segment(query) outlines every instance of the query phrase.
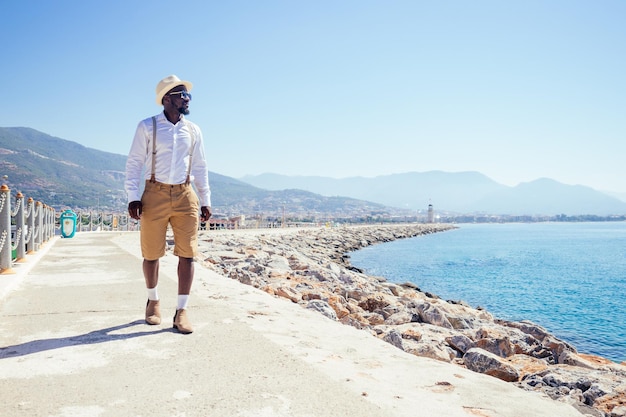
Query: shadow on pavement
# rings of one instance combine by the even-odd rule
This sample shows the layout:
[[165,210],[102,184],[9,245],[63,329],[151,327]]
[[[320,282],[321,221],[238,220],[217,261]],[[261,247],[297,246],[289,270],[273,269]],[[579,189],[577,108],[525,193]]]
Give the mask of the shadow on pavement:
[[137,320],[129,323],[90,332],[85,334],[51,339],[35,340],[12,346],[0,347],[0,359],[14,357],[23,356],[49,350],[81,345],[86,345],[109,342],[153,335],[161,333],[174,332],[172,328],[159,328],[149,331],[141,331],[137,332],[112,334],[113,332],[139,325],[146,326],[145,320]]

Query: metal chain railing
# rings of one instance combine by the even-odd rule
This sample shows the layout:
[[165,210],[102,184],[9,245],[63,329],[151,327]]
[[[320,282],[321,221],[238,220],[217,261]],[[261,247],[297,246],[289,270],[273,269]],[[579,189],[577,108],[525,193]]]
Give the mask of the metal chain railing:
[[95,212],[89,211],[84,213],[80,212],[76,213],[76,232],[109,231],[134,231],[139,230],[139,223],[136,221],[131,219],[127,213],[119,213]]
[[[3,212],[4,210],[4,206],[9,197],[10,190],[9,189],[9,193],[5,193],[5,192],[4,188],[0,190],[1,191],[0,200],[0,212]],[[6,189],[8,190],[8,186]]]
[[15,206],[12,210],[10,188],[3,184],[0,188],[0,274],[12,272],[13,261],[24,258],[27,252],[37,251],[43,243],[51,239],[55,235],[54,209],[39,202],[34,202],[30,197],[25,211],[24,206],[24,196],[18,192],[16,196]]
[[3,230],[0,239],[0,253],[2,252],[6,241],[6,238],[8,234],[6,230]]

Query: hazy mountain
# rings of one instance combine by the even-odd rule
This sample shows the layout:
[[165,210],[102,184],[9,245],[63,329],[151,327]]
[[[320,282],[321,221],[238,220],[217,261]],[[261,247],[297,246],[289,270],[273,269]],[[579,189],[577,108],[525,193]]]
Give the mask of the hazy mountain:
[[389,175],[371,178],[357,177],[338,179],[325,177],[301,176],[286,176],[275,174],[265,174],[254,176],[244,176],[241,180],[256,186],[268,189],[299,188],[325,195],[342,195],[376,202],[385,205],[416,210],[424,210],[430,202],[438,211],[446,211],[460,213],[477,213],[527,215],[553,215],[562,214],[573,215],[586,214],[605,215],[626,213],[626,203],[618,199],[588,187],[566,185],[550,179],[542,179],[512,187],[500,184],[477,172],[467,172],[449,173],[438,171]]
[[588,187],[579,185],[566,185],[548,178],[542,178],[534,181],[520,184],[515,187],[509,188],[487,195],[475,203],[473,207],[476,210],[489,211],[490,213],[525,214],[531,215],[536,214],[592,214],[601,215],[622,214],[626,213],[626,203],[618,199]]
[[425,210],[430,202],[438,207],[453,211],[463,211],[468,204],[474,202],[491,193],[505,189],[506,187],[477,172],[448,173],[439,171],[431,171],[422,173],[415,172],[374,177],[375,178],[355,177],[337,179],[324,177],[288,176],[273,174],[264,174],[256,176],[244,176],[241,180],[261,188],[272,190],[291,188],[303,189],[323,195],[341,195],[375,202],[395,207],[416,210]]
[[601,191],[606,194],[610,196],[614,197],[622,201],[626,202],[626,193],[620,193],[608,191],[600,190]]

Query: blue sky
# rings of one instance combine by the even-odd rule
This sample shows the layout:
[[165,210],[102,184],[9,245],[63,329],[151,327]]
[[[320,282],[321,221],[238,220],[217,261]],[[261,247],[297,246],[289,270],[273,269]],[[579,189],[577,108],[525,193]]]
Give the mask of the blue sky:
[[436,170],[451,172],[478,171],[503,184],[512,185],[546,177],[568,184],[580,184],[607,191],[626,192],[626,3],[622,1],[467,1],[297,0],[201,1],[23,1],[3,4],[1,76],[4,96],[0,103],[0,126],[25,126],[97,149],[126,155],[138,121],[162,111],[154,102],[154,88],[160,79],[172,73],[194,83],[190,118],[202,128],[211,171],[238,178],[268,172],[290,175],[318,175],[338,178]]

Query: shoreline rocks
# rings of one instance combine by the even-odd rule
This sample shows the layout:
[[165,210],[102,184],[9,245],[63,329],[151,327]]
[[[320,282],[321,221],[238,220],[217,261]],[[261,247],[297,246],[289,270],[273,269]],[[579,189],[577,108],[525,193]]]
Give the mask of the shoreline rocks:
[[456,226],[437,224],[345,226],[332,228],[272,229],[257,230],[207,231],[200,234],[200,258],[205,266],[223,275],[318,312],[328,318],[366,331],[408,353],[451,363],[513,383],[526,390],[539,392],[556,400],[569,403],[586,415],[605,417],[626,417],[626,367],[596,356],[579,354],[574,346],[553,336],[540,326],[528,321],[511,322],[494,318],[489,312],[471,307],[461,301],[444,300],[433,294],[423,292],[413,283],[394,284],[381,277],[369,276],[350,264],[348,253],[374,244],[452,230]]

